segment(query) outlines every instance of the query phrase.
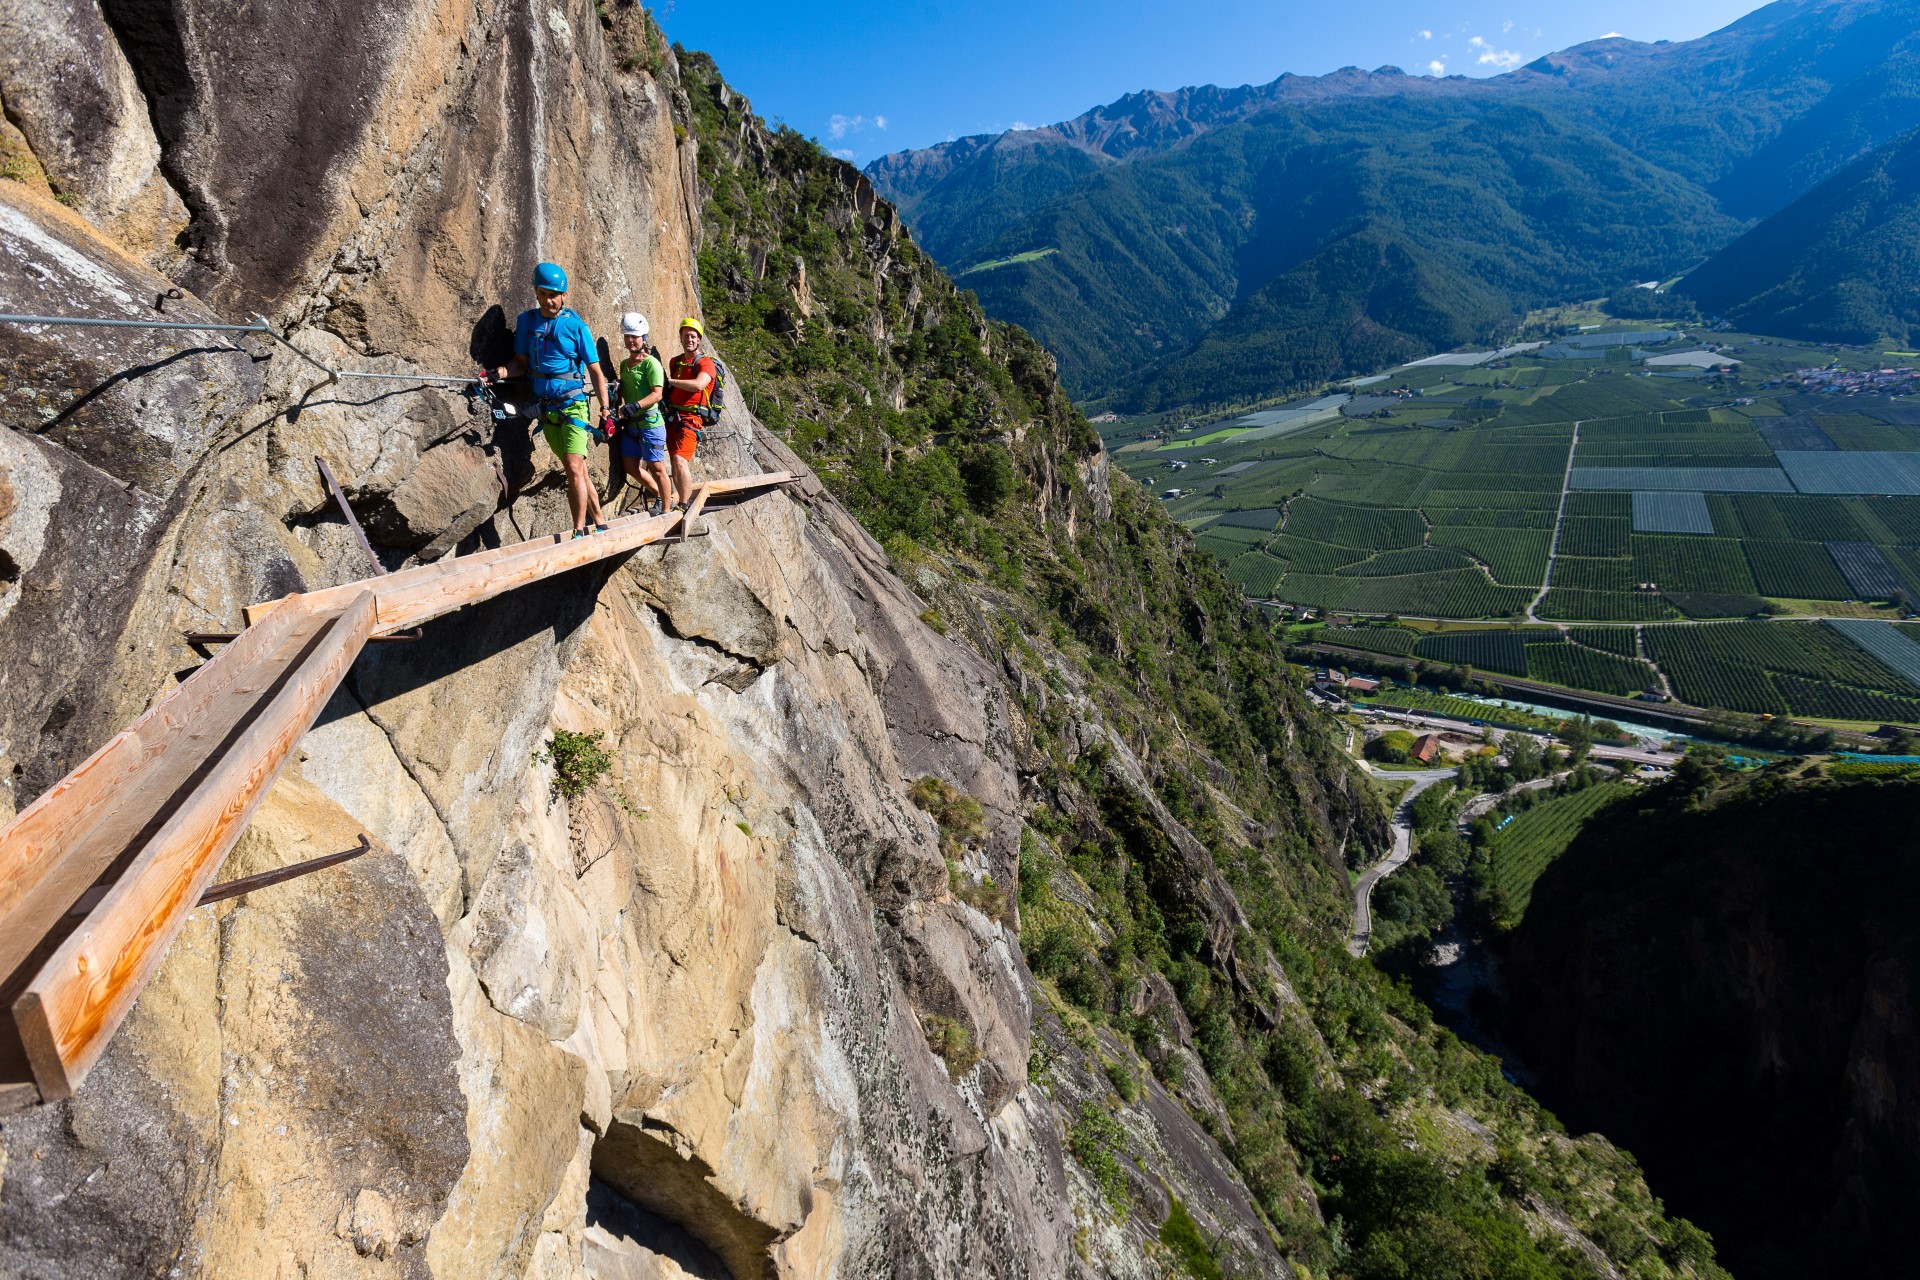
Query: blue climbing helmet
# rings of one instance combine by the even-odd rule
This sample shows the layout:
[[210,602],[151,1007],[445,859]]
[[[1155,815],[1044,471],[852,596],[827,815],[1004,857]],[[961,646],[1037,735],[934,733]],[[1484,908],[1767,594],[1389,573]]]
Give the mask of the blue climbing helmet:
[[542,262],[536,266],[533,275],[533,285],[537,289],[553,292],[567,292],[568,282],[566,274],[562,268],[552,262]]

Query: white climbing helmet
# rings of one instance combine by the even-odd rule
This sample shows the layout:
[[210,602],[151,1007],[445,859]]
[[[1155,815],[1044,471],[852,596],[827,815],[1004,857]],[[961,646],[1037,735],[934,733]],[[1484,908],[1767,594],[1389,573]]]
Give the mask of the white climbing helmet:
[[622,317],[621,331],[623,335],[632,336],[647,337],[649,333],[648,322],[642,313],[636,312],[628,312]]

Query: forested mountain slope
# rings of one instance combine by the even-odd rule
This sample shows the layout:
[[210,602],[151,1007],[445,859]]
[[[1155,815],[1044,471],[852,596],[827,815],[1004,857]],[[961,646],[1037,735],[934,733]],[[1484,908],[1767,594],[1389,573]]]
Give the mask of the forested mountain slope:
[[1914,1136],[1920,1121],[1920,1032],[1914,1017],[1916,975],[1920,975],[1920,789],[1910,781],[1786,780],[1777,775],[1789,763],[1741,780],[1693,768],[1674,783],[1603,814],[1539,880],[1505,968],[1513,993],[1510,1031],[1554,1103],[1572,1123],[1598,1125],[1630,1142],[1675,1203],[1713,1229],[1729,1266],[1744,1280],[1835,1274],[1887,1280],[1912,1273],[1920,1167]]
[[1722,315],[1744,329],[1826,342],[1867,343],[1886,338],[1905,347],[1920,328],[1920,131],[1913,132],[1866,156],[1756,226],[1686,277],[1677,290],[1694,298],[1706,313]]
[[1912,0],[1782,0],[1691,43],[1596,40],[1485,81],[1410,77],[1393,68],[1280,79],[1266,86],[1135,94],[1061,125],[882,157],[867,168],[882,193],[895,195],[924,243],[997,316],[1024,324],[1058,353],[1070,389],[1126,408],[1245,401],[1488,334],[1536,303],[1609,292],[1637,280],[1675,275],[1736,236],[1742,220],[1776,209],[1871,148],[1920,123],[1920,4]]
[[[991,320],[920,250],[863,178],[788,130],[769,131],[698,54],[678,59],[637,1],[392,0],[265,7],[238,26],[221,0],[28,7],[0,46],[0,312],[135,321],[123,326],[0,325],[0,816],[32,803],[185,676],[254,603],[569,530],[566,472],[530,418],[465,382],[478,363],[499,363],[542,258],[567,267],[570,305],[602,335],[626,312],[702,317],[733,378],[693,463],[700,478],[789,470],[792,482],[747,504],[709,506],[690,536],[532,582],[363,652],[258,808],[223,878],[355,851],[351,860],[195,909],[108,1048],[71,1098],[0,1113],[0,1274],[50,1280],[166,1276],[969,1277],[1721,1277],[1706,1237],[1664,1211],[1627,1155],[1599,1137],[1574,1137],[1383,974],[1345,954],[1350,869],[1386,846],[1386,812],[1236,586],[1107,456],[1028,334]],[[286,338],[148,328],[244,318],[258,308]],[[369,541],[357,540],[314,460],[336,473]],[[593,449],[589,474],[615,497],[608,449]],[[391,381],[324,380],[308,361]]]
[[[1384,814],[1338,749],[1335,729],[1304,701],[1263,622],[1155,501],[1115,472],[1028,334],[988,318],[918,250],[856,172],[786,128],[768,132],[702,55],[682,52],[708,232],[699,263],[707,313],[757,414],[845,500],[931,606],[927,616],[1008,676],[1027,817],[1009,914],[1037,981],[1032,1081],[1065,1115],[1069,1158],[1093,1196],[1075,1208],[1097,1274],[1268,1274],[1267,1231],[1291,1264],[1317,1276],[1600,1275],[1604,1255],[1647,1275],[1720,1275],[1699,1232],[1664,1215],[1622,1155],[1595,1138],[1569,1139],[1485,1058],[1433,1024],[1424,1007],[1343,950],[1348,865],[1382,847]],[[1250,1204],[1236,1219],[1231,1195],[1200,1192],[1180,1159],[1183,1112],[1215,1138]],[[967,839],[966,800],[930,787],[923,801],[959,842]],[[1169,1214],[1167,1194],[1204,1214],[1197,1242]],[[957,891],[995,900],[962,869]]]

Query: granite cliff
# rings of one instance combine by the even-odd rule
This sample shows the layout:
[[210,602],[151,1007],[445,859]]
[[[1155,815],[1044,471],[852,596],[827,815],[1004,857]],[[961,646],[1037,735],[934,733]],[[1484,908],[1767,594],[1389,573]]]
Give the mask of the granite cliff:
[[[707,315],[739,388],[701,461],[715,473],[793,469],[798,485],[711,518],[710,535],[527,587],[363,655],[228,864],[232,877],[371,840],[370,856],[198,912],[77,1097],[0,1119],[0,1273],[23,1276],[713,1276],[1402,1275],[1408,1265],[1540,1275],[1608,1274],[1595,1215],[1615,1214],[1646,1275],[1714,1274],[1704,1242],[1659,1212],[1629,1161],[1597,1138],[1570,1139],[1408,997],[1340,951],[1346,872],[1385,839],[1384,809],[1344,761],[1235,587],[1108,462],[1030,338],[990,323],[914,246],[862,178],[787,131],[768,131],[702,57],[673,52],[638,6],[427,1],[232,12],[206,1],[20,0],[0,15],[0,311],[237,322],[261,312],[318,362],[360,371],[459,373],[498,355],[537,258],[569,265],[573,305],[602,330],[620,310]],[[452,390],[406,383],[325,382],[287,346],[221,332],[0,328],[0,816],[28,802],[200,660],[185,634],[235,630],[247,603],[371,572],[315,472],[325,456],[389,568],[561,528],[565,499],[546,449]],[[1522,1189],[1497,1171],[1516,1157],[1548,1171]],[[593,742],[605,767],[571,772]]]

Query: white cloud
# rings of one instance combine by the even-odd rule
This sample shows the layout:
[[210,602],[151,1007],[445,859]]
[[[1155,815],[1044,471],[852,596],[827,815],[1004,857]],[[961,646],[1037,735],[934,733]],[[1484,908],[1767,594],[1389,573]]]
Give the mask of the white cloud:
[[1502,34],[1510,33],[1515,25],[1513,21],[1507,19],[1502,26]]
[[1624,38],[1623,34],[1617,31],[1611,31],[1599,38],[1603,39]]
[[885,130],[887,126],[887,119],[883,116],[868,117],[863,114],[848,115],[836,113],[829,117],[828,134],[831,140],[838,141],[850,135],[856,135],[870,128]]
[[1423,29],[1418,32],[1418,38],[1424,41],[1430,41],[1433,37],[1433,32],[1429,29]]
[[838,158],[849,161],[853,160],[856,156],[856,152],[850,148],[835,149],[831,154]]
[[1504,70],[1520,66],[1525,60],[1524,55],[1517,51],[1498,49],[1488,46],[1477,60],[1479,65],[1490,65]]
[[1430,74],[1436,77],[1444,76],[1446,69],[1444,60],[1438,59],[1431,61],[1428,65],[1428,69]]
[[1015,120],[1009,127],[1010,132],[1021,132],[1033,130],[1033,126],[1023,121]]

